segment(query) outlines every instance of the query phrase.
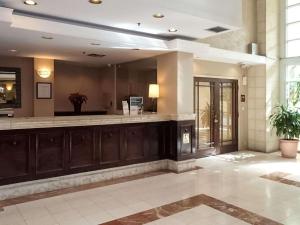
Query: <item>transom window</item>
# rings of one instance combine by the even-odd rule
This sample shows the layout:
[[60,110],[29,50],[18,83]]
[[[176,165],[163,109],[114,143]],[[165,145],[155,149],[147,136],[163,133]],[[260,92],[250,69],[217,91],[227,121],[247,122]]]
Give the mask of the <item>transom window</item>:
[[300,0],[287,0],[286,21],[286,56],[289,57],[295,57],[300,56]]
[[286,0],[285,9],[285,19],[284,17],[285,23],[285,33],[284,37],[285,49],[284,58],[282,61],[283,71],[285,75],[284,100],[288,107],[293,108],[300,108],[300,0]]

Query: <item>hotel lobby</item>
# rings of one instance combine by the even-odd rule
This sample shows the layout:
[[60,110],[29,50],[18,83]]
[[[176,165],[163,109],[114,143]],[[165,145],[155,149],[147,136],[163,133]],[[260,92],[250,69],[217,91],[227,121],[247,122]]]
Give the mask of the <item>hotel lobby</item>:
[[247,225],[300,225],[300,56],[300,0],[225,0],[183,0],[131,0],[127,1],[111,0],[0,0],[0,225]]

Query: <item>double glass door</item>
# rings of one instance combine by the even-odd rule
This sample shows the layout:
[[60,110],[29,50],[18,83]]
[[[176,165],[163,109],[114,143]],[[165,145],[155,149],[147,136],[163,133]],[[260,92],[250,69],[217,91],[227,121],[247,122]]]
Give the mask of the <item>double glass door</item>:
[[201,78],[195,78],[194,83],[194,107],[196,115],[196,143],[197,153],[199,157],[214,155],[236,151],[238,150],[238,83],[236,80]]

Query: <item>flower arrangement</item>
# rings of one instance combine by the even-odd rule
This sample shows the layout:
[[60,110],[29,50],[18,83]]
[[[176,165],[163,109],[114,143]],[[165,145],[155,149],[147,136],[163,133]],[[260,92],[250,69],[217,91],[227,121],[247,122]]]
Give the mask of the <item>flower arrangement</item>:
[[74,112],[76,113],[80,113],[81,111],[81,107],[83,103],[87,103],[88,98],[86,97],[88,96],[78,93],[71,93],[69,97],[69,101],[73,104],[74,108]]

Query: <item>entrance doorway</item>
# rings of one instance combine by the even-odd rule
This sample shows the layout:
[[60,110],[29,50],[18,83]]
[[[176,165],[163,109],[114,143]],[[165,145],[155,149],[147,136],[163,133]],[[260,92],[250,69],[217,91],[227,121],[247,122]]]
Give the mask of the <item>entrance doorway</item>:
[[238,149],[238,80],[205,78],[197,78],[194,79],[194,110],[196,114],[196,148],[198,157],[203,157],[237,151]]

